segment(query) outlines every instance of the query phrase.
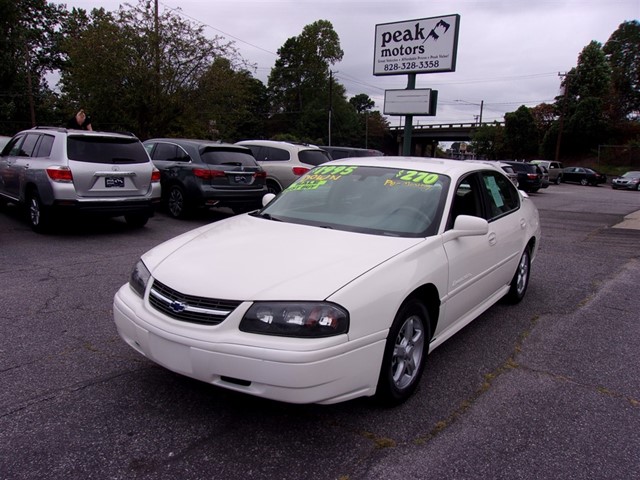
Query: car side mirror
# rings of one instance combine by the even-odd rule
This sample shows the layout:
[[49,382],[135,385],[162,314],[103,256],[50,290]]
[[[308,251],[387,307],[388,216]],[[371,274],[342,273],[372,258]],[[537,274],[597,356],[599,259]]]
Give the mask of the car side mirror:
[[480,236],[488,234],[489,228],[488,223],[486,219],[478,217],[465,215],[460,215],[456,217],[454,224],[453,229],[449,230],[443,234],[443,241],[446,242],[462,237],[471,236]]
[[274,199],[276,195],[272,193],[268,193],[264,195],[262,199],[262,206],[264,207],[268,204]]

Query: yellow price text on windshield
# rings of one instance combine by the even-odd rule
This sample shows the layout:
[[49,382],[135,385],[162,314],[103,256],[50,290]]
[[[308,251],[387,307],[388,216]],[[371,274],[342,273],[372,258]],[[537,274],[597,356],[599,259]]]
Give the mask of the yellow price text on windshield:
[[359,167],[355,166],[345,166],[339,165],[337,166],[321,166],[313,170],[312,174],[319,175],[340,175],[344,176],[352,173]]
[[312,190],[316,190],[327,183],[327,180],[306,179],[291,185],[286,189],[289,191]]
[[433,173],[416,171],[406,171],[402,170],[397,173],[396,178],[401,181],[410,182],[427,185],[431,185],[435,184],[438,180],[439,176]]

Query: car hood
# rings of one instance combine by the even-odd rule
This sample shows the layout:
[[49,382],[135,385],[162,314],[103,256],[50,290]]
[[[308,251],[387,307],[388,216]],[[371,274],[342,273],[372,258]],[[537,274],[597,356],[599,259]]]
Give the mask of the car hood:
[[245,215],[240,215],[205,226],[170,240],[148,252],[142,258],[153,277],[168,286],[184,294],[231,300],[318,300],[325,299],[342,287],[367,271],[421,242],[424,238],[404,238],[369,235],[269,220]]

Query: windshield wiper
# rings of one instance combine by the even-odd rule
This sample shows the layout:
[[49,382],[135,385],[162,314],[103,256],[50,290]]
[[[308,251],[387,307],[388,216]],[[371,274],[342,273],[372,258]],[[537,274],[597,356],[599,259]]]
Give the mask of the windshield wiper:
[[269,220],[275,221],[282,222],[282,220],[276,217],[273,217],[271,214],[265,213],[254,212],[249,214],[252,216],[263,218]]

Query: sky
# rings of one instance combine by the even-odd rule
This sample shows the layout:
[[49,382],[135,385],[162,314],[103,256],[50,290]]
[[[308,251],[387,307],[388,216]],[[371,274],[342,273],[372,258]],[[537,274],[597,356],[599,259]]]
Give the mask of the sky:
[[[204,26],[204,34],[209,37],[218,36],[233,42],[243,58],[257,67],[253,75],[265,83],[277,57],[277,52],[287,39],[300,35],[305,26],[319,20],[329,20],[339,37],[344,54],[342,61],[331,67],[335,78],[346,87],[348,97],[363,93],[376,102],[375,109],[383,111],[386,90],[407,88],[408,75],[373,76],[375,25],[460,14],[456,69],[452,72],[417,74],[415,88],[430,88],[438,91],[436,116],[414,116],[413,125],[476,122],[482,110],[482,122],[503,121],[505,113],[514,111],[521,105],[532,107],[544,102],[551,103],[560,92],[560,74],[575,67],[580,51],[593,40],[604,44],[622,22],[640,19],[640,0],[394,0],[380,1],[356,0],[159,0],[160,11],[168,9],[190,21]],[[66,0],[59,3],[88,10],[101,7],[113,12],[124,2],[116,0]],[[392,126],[403,124],[403,116],[388,117]]]

